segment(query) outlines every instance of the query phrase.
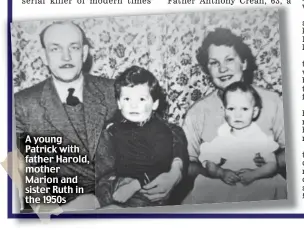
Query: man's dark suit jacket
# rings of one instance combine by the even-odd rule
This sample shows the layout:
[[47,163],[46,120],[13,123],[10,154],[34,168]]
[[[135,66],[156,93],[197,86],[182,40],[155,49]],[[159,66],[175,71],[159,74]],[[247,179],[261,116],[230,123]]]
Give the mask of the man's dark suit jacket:
[[[67,114],[54,86],[52,79],[50,78],[36,85],[15,94],[15,113],[17,140],[18,149],[22,149],[26,133],[32,136],[59,136],[63,137],[63,145],[76,144],[80,149],[80,154],[84,155],[87,154],[91,164],[62,164],[55,166],[60,166],[60,171],[56,177],[78,176],[78,185],[84,188],[86,193],[94,193],[95,189],[95,162],[97,153],[102,154],[98,159],[98,163],[102,165],[102,174],[107,174],[113,172],[114,162],[114,158],[110,152],[106,151],[102,139],[104,122],[109,119],[117,108],[114,96],[113,80],[88,75],[84,75],[83,99],[84,111],[84,117],[88,142],[89,146],[84,146],[68,118]],[[70,193],[67,197],[68,201],[73,199],[77,196]]]
[[[14,97],[15,103],[15,113],[17,142],[17,146],[22,153],[26,133],[32,136],[59,136],[63,137],[63,145],[74,144],[80,147],[80,154],[87,155],[90,160],[90,164],[58,164],[53,166],[60,166],[60,170],[57,177],[68,177],[78,176],[78,185],[84,188],[86,193],[91,193],[95,194],[95,180],[115,173],[114,164],[114,153],[108,149],[108,138],[103,130],[105,122],[110,119],[117,110],[117,106],[114,95],[113,80],[103,78],[89,75],[84,75],[83,101],[84,109],[84,117],[88,142],[89,146],[84,146],[70,122],[63,105],[58,95],[51,78],[29,88],[16,93]],[[187,146],[187,140],[181,128],[174,125],[170,125],[173,132],[174,144],[173,148],[175,157],[181,158],[183,162],[183,174],[187,172],[188,163]],[[68,201],[75,199],[78,194],[65,194]]]

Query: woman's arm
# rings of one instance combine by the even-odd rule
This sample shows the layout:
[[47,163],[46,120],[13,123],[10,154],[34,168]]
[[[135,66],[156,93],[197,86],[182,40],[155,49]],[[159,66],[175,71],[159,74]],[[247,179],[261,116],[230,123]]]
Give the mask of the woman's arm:
[[224,172],[222,168],[216,164],[210,161],[205,161],[204,163],[203,161],[203,166],[205,163],[206,173],[208,176],[208,177],[216,179],[221,179],[223,176],[223,172]]
[[193,162],[198,161],[198,159],[200,152],[200,144],[204,141],[202,140],[201,139],[201,131],[205,128],[203,127],[204,121],[204,113],[195,111],[193,107],[192,109],[188,110],[182,126],[184,132],[187,139],[187,143],[188,157],[192,163]]
[[276,105],[276,111],[274,111],[275,116],[273,120],[273,130],[274,140],[279,144],[280,148],[276,153],[276,157],[278,169],[279,172],[283,172],[286,173],[286,169],[285,152],[285,138],[284,119],[283,101],[277,96],[275,101]]
[[276,162],[269,162],[267,163],[261,167],[257,168],[254,170],[253,171],[254,179],[256,180],[266,178],[273,177],[277,172],[277,166]]
[[275,162],[268,162],[262,166],[255,169],[241,169],[238,173],[240,180],[242,184],[247,185],[255,181],[260,179],[273,177],[273,176],[277,174],[277,163]]
[[187,175],[189,163],[189,157],[187,149],[188,142],[184,132],[182,128],[176,125],[168,123],[168,125],[172,133],[173,137],[173,155],[174,159],[173,159],[171,167],[171,171],[174,170],[172,171],[180,170],[180,171],[182,175],[180,176],[184,177]]
[[188,174],[189,180],[190,178],[194,180],[199,174],[206,176],[207,176],[207,172],[206,168],[204,168],[200,162],[196,161],[190,161],[189,163]]
[[225,183],[229,185],[235,185],[236,182],[240,181],[240,179],[236,172],[233,171],[228,169],[224,169],[222,168],[218,165],[212,162],[208,161],[206,161],[206,170],[208,177],[216,179],[220,179]]

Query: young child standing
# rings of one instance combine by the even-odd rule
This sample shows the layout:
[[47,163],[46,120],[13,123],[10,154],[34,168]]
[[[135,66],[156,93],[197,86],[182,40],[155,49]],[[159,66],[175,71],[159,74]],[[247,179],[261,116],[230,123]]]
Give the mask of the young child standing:
[[115,161],[116,175],[107,179],[102,186],[99,186],[98,193],[102,192],[104,196],[104,200],[107,204],[112,203],[118,203],[122,206],[133,207],[164,205],[167,201],[157,202],[152,202],[139,192],[144,185],[152,181],[160,174],[169,171],[173,160],[173,137],[172,132],[168,125],[156,114],[160,101],[162,92],[159,83],[152,73],[142,68],[136,66],[132,66],[123,72],[116,80],[114,84],[115,90],[115,96],[117,100],[119,111],[118,115],[108,124],[106,128],[109,133],[115,155]]
[[[277,168],[275,152],[279,147],[272,137],[266,135],[254,121],[257,119],[262,108],[262,104],[260,96],[253,87],[242,82],[235,82],[226,88],[223,94],[223,102],[225,109],[225,118],[226,122],[219,127],[218,132],[218,136],[208,143],[206,142],[200,146],[200,154],[199,159],[208,173],[208,178],[201,175],[197,177],[192,194],[191,203],[204,203],[264,200],[286,199],[286,182],[281,176],[277,175]],[[261,167],[257,167],[252,160],[256,154],[260,154],[264,158],[267,163]]]

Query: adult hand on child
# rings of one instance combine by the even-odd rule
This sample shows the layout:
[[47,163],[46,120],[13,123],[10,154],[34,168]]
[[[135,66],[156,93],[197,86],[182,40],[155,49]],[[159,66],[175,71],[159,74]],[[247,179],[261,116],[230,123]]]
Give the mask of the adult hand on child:
[[168,198],[172,190],[176,184],[180,181],[181,177],[180,173],[178,175],[171,172],[167,172],[169,173],[162,173],[151,182],[143,187],[144,188],[139,191],[146,197],[151,201],[154,202],[166,199]]
[[254,170],[252,169],[242,169],[237,172],[239,173],[237,173],[240,179],[240,182],[244,185],[248,185],[252,183],[255,179]]
[[225,183],[229,185],[235,185],[238,181],[239,183],[240,179],[237,174],[237,173],[231,170],[227,169],[223,169],[222,171],[222,175],[220,177],[221,180]]

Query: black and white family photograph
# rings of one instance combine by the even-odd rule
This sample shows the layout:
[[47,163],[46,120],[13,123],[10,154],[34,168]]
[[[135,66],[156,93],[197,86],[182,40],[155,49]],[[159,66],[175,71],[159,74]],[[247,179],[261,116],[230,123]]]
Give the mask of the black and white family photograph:
[[[28,134],[32,137],[62,137],[62,146],[76,145],[80,151],[65,153],[72,157],[86,156],[86,163],[38,162],[33,166],[44,165],[60,168],[54,173],[46,173],[42,176],[61,178],[77,178],[77,182],[68,186],[82,188],[81,193],[73,192],[55,193],[49,190],[51,195],[64,197],[65,202],[60,205],[63,210],[81,210],[197,204],[276,200],[287,200],[287,181],[285,157],[285,139],[279,23],[279,9],[257,9],[251,10],[217,11],[151,15],[106,17],[63,20],[17,21],[11,24],[15,127],[17,147],[25,156],[24,141]],[[38,183],[41,187],[67,186],[58,179],[52,183]],[[55,153],[49,152],[40,155],[49,156]],[[25,202],[24,207],[30,209],[30,205]]]

